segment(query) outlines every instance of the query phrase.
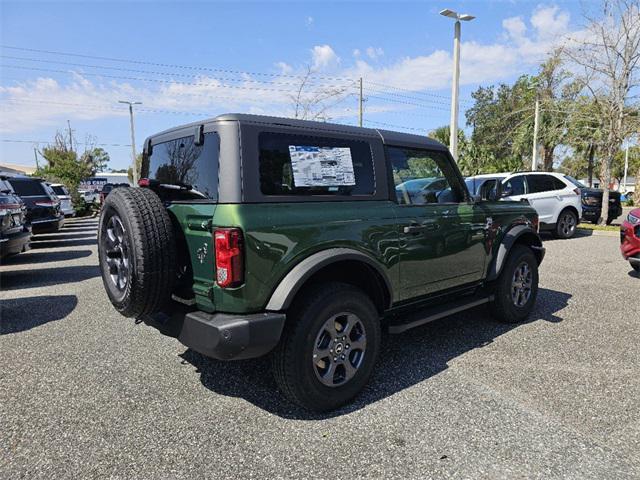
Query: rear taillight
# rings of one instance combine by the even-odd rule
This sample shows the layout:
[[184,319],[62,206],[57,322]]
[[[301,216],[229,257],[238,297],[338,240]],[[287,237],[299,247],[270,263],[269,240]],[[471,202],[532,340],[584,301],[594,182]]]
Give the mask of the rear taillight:
[[42,207],[54,207],[60,204],[59,203],[58,201],[37,201],[39,202],[35,202],[35,206]]
[[221,228],[214,231],[215,268],[216,272],[216,283],[223,288],[239,286],[244,282],[244,263],[243,240],[242,231],[238,228]]
[[151,182],[149,178],[140,178],[138,181],[138,185],[141,187],[149,187]]

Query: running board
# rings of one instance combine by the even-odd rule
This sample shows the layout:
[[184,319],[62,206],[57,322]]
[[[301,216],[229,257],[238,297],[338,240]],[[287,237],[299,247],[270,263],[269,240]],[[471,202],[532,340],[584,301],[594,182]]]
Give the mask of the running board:
[[489,302],[494,300],[494,295],[491,295],[481,298],[474,296],[468,299],[451,303],[440,305],[428,310],[429,314],[416,320],[411,321],[404,323],[391,324],[388,328],[389,333],[394,334],[402,333],[408,330],[425,324],[454,314]]

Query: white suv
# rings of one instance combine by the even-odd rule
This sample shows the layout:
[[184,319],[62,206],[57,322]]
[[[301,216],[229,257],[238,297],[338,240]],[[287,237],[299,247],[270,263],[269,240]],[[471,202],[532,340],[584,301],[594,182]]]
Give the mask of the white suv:
[[[474,176],[466,179],[467,186],[472,194],[484,198],[490,198],[498,192],[502,199],[516,201],[527,200],[538,212],[541,230],[551,230],[554,235],[559,238],[571,238],[575,233],[577,225],[582,215],[581,194],[580,189],[563,174],[548,172],[520,172],[518,173],[500,173]],[[500,189],[495,188],[500,181]]]

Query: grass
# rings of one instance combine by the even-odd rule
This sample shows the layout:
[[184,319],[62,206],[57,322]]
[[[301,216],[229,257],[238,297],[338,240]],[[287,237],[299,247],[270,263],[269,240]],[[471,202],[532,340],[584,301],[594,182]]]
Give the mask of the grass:
[[606,231],[619,232],[620,228],[619,226],[615,225],[597,225],[590,223],[580,223],[578,226],[579,229],[583,229],[601,231]]

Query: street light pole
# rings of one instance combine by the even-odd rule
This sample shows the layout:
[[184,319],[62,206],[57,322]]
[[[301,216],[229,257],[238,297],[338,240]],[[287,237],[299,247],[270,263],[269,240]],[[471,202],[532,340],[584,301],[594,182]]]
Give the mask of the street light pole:
[[441,15],[451,18],[455,20],[454,31],[453,62],[452,94],[451,105],[450,135],[449,146],[452,155],[457,162],[458,157],[458,125],[459,103],[459,85],[460,63],[460,53],[461,21],[470,21],[474,19],[474,16],[467,14],[460,14],[449,9],[445,9],[440,12]]
[[119,101],[119,103],[127,104],[129,106],[130,120],[131,141],[132,153],[132,174],[134,187],[137,186],[138,177],[136,155],[134,126],[133,105],[141,105],[141,102]]

